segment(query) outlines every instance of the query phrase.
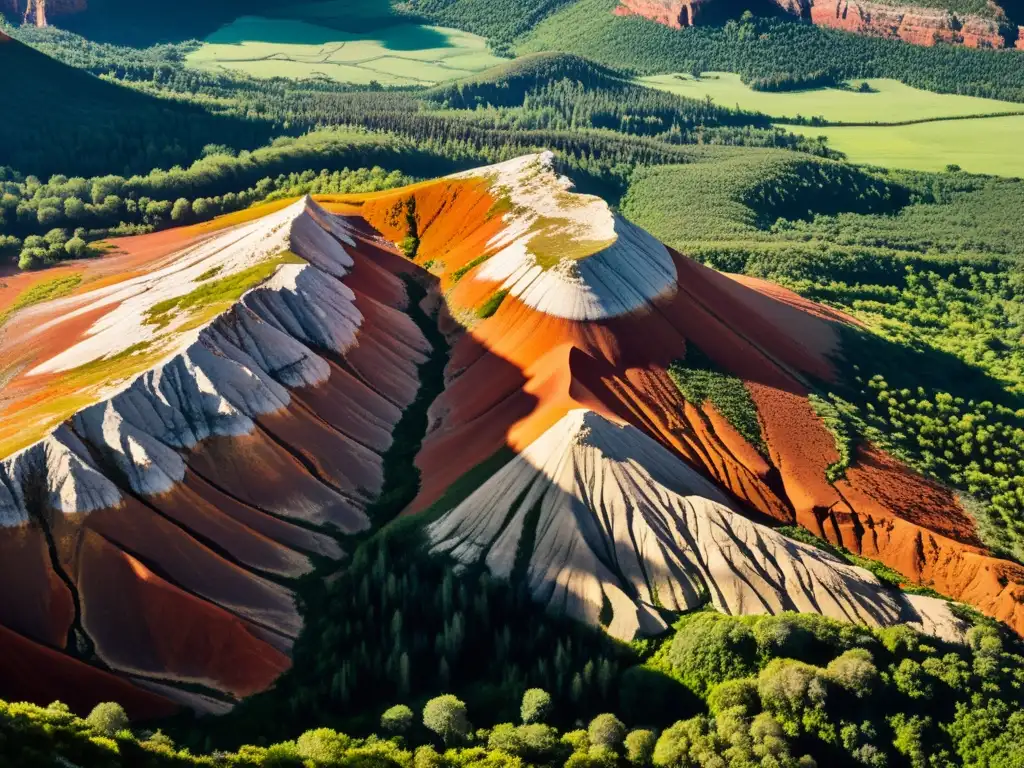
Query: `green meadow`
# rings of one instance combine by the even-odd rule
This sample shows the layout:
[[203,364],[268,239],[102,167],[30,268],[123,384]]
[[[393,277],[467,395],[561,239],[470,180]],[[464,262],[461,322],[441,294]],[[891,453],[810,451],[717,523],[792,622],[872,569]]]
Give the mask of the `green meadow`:
[[[822,88],[802,91],[776,92],[755,91],[745,85],[736,73],[707,72],[698,79],[686,74],[668,74],[641,78],[637,81],[644,85],[688,97],[702,99],[710,96],[717,105],[764,113],[782,120],[787,119],[820,117],[828,123],[892,123],[940,118],[973,116],[1012,112],[1024,114],[1024,104],[967,96],[934,93],[911,87],[892,79],[872,79],[851,81],[848,88]],[[861,92],[856,89],[866,81],[870,92]]]
[[787,130],[811,136],[826,136],[829,146],[846,154],[851,162],[898,168],[932,171],[942,170],[948,165],[959,165],[963,170],[974,173],[1024,178],[1024,154],[1020,150],[1024,129],[1024,116],[1011,116],[938,121],[899,126],[869,127],[839,126],[786,126]]
[[[390,18],[383,26],[355,31],[338,29],[324,8],[319,8],[324,24],[289,18],[242,17],[222,27],[207,38],[202,46],[187,57],[187,66],[209,70],[227,69],[261,78],[283,77],[296,79],[322,77],[345,83],[365,85],[375,81],[383,85],[430,85],[475,74],[504,61],[491,53],[482,37],[458,30],[403,22]],[[356,19],[352,27],[365,27],[374,22],[369,19]]]
[[[641,84],[693,98],[711,98],[716,104],[761,112],[779,120],[788,131],[809,136],[825,136],[830,146],[846,154],[852,162],[887,167],[934,171],[955,163],[968,172],[1007,176],[1024,177],[1024,155],[1018,151],[1024,131],[1024,104],[967,96],[931,93],[888,79],[851,80],[848,88],[824,88],[791,92],[763,92],[750,89],[733,73],[709,72],[697,78],[682,73],[639,78]],[[787,124],[798,117],[819,117],[830,125],[814,126]],[[866,93],[857,90],[863,81],[870,87]]]

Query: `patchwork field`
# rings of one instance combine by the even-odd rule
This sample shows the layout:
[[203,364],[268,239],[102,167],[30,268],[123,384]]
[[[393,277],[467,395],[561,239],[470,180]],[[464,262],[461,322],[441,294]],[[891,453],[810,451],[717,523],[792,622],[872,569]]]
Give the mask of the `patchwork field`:
[[810,136],[826,136],[830,146],[846,154],[851,162],[930,171],[941,170],[952,163],[969,172],[1011,177],[1024,177],[1024,158],[1019,151],[1021,138],[1024,134],[1024,116],[999,117],[938,121],[899,126],[867,127],[843,126],[787,126],[788,130]]
[[[691,98],[710,98],[717,104],[765,113],[782,121],[802,117],[820,117],[832,125],[808,126],[785,124],[787,130],[807,136],[826,136],[831,147],[845,153],[852,162],[929,171],[941,170],[953,163],[970,172],[1015,177],[1024,175],[1024,160],[1017,150],[1024,126],[1024,104],[959,95],[931,93],[886,78],[851,81],[851,89],[825,88],[794,92],[760,92],[743,85],[738,74],[708,71],[698,80],[687,74],[658,75],[638,79],[644,85]],[[871,88],[867,93],[856,90],[863,81]]]
[[[641,84],[687,97],[702,99],[708,97],[721,106],[760,112],[781,119],[791,119],[797,117],[820,117],[831,123],[892,123],[940,118],[974,116],[1013,112],[1024,114],[1024,104],[967,96],[934,93],[911,87],[892,79],[873,79],[850,81],[851,89],[827,88],[790,92],[773,92],[755,91],[743,83],[738,74],[722,72],[707,72],[699,79],[680,73],[645,77],[638,80]],[[856,90],[865,81],[871,92],[860,92]]]
[[429,85],[470,75],[494,66],[503,61],[489,52],[484,38],[458,30],[407,23],[394,24],[358,31],[343,31],[335,27],[293,19],[246,16],[222,27],[207,38],[203,46],[188,56],[187,65],[208,70],[227,69],[262,78],[280,77],[295,78],[324,77],[340,82],[365,85],[375,81],[383,85]]

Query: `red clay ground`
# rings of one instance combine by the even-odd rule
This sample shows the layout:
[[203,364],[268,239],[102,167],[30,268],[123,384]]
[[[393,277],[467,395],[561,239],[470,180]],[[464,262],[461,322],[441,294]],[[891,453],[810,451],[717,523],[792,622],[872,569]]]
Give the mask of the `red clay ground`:
[[[828,357],[840,344],[835,324],[853,320],[764,281],[719,274],[675,253],[673,257],[679,276],[677,293],[631,315],[583,324],[542,314],[508,296],[495,314],[463,331],[449,321],[444,329],[457,338],[447,370],[446,389],[431,407],[429,433],[416,460],[423,477],[421,492],[408,511],[425,510],[455,480],[506,445],[520,451],[571,409],[582,406],[613,414],[643,429],[728,490],[747,510],[787,523],[797,522],[837,543],[877,559],[950,596],[967,601],[1024,634],[1024,569],[988,556],[981,550],[972,522],[953,497],[892,460],[869,450],[857,457],[845,483],[829,484],[824,472],[838,458],[833,439],[807,401],[811,379],[834,381],[837,375]],[[358,210],[392,242],[406,236],[405,201],[415,196],[420,247],[415,261],[439,274],[446,315],[456,317],[481,305],[499,286],[471,279],[474,272],[457,271],[489,253],[487,243],[500,229],[494,200],[480,183],[446,181],[376,196]],[[669,363],[684,356],[687,343],[693,343],[723,369],[744,380],[759,411],[769,456],[762,456],[708,404],[699,410],[686,403],[667,375]]]

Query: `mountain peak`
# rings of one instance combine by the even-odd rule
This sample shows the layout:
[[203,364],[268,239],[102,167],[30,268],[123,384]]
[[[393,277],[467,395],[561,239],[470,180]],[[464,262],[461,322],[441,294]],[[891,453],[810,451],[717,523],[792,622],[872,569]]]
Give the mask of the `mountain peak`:
[[658,298],[673,293],[678,275],[666,247],[649,234],[618,216],[602,198],[573,192],[573,181],[555,171],[552,152],[544,152],[461,174],[450,178],[487,179],[498,209],[503,210],[503,229],[487,243],[495,253],[474,275],[474,279],[496,283],[530,307],[553,316],[573,320],[598,320],[622,315],[642,309]]
[[951,641],[962,640],[965,628],[942,599],[911,600],[882,586],[872,574],[745,518],[716,487],[640,430],[585,409],[575,408],[454,509],[427,527],[434,551],[447,553],[466,566],[482,561],[499,578],[523,577],[536,599],[577,619],[605,626],[611,634],[625,640],[667,629],[660,612],[693,610],[709,598],[714,607],[727,614],[777,613],[791,609],[876,626],[907,623]]

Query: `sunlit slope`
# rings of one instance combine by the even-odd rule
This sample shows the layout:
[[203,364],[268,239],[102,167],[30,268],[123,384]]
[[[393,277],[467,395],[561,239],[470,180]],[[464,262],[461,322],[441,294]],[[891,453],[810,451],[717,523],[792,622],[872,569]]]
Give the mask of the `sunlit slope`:
[[[539,155],[361,200],[360,213],[389,239],[415,249],[415,260],[439,277],[439,290],[434,300],[454,344],[444,393],[432,405],[429,432],[417,460],[424,481],[411,513],[431,507],[455,481],[505,446],[521,452],[572,410],[586,408],[640,428],[717,485],[748,514],[803,527],[853,551],[880,560],[915,581],[969,602],[1020,631],[1024,626],[1021,602],[1024,568],[990,556],[980,544],[972,521],[952,493],[869,445],[859,448],[843,478],[829,480],[829,468],[841,460],[833,437],[808,400],[816,381],[834,381],[837,374],[829,358],[840,351],[839,325],[849,318],[769,284],[731,279],[672,251],[610,211],[600,199],[572,193],[568,181],[554,173],[550,155]],[[704,367],[703,359],[733,388],[743,420],[710,397],[688,398],[671,368]]]
[[[105,698],[126,699],[140,717],[183,705],[216,713],[269,686],[289,665],[292,645],[303,629],[294,586],[318,564],[342,563],[350,540],[382,522],[374,505],[387,495],[384,455],[418,444],[398,426],[421,392],[421,366],[435,359],[424,316],[433,317],[451,346],[441,394],[429,405],[418,455],[419,491],[401,523],[423,531],[423,556],[432,551],[527,585],[537,600],[625,639],[660,630],[675,613],[707,602],[728,614],[804,610],[873,625],[908,623],[953,640],[962,632],[945,604],[886,589],[866,572],[783,537],[771,528],[795,523],[1022,630],[1022,568],[986,553],[954,495],[869,444],[858,449],[841,476],[830,470],[840,459],[835,439],[810,404],[816,382],[838,378],[830,356],[841,351],[843,315],[764,282],[734,280],[675,252],[592,196],[576,194],[546,153],[382,193],[279,202],[202,225],[117,241],[118,254],[74,266],[74,285],[32,302],[14,300],[0,336],[0,590],[0,642],[50,667],[46,696],[60,699],[65,685],[82,708]],[[0,665],[0,695],[26,687],[20,670]],[[410,279],[426,297],[410,306]]]
[[624,640],[668,629],[659,608],[675,612],[696,609],[709,600],[721,612],[743,615],[789,611],[811,612],[873,626],[906,623],[950,641],[962,640],[963,628],[942,599],[911,597],[884,589],[869,572],[848,565],[821,550],[791,540],[740,515],[723,492],[643,432],[587,410],[573,410],[568,413],[462,503],[427,528],[435,551],[447,552],[466,565],[483,562],[499,577],[523,577],[535,597],[554,611],[607,627],[610,633]]
[[[416,367],[429,348],[419,329],[402,311],[407,301],[404,283],[388,266],[388,257],[358,227],[328,214],[305,199],[244,224],[204,233],[198,228],[173,232],[156,255],[136,258],[135,269],[84,282],[85,292],[23,309],[8,322],[0,346],[6,364],[2,407],[4,457],[0,466],[0,580],[5,594],[18,596],[0,605],[0,623],[22,638],[103,667],[112,675],[196,708],[220,711],[240,697],[265,689],[289,664],[290,646],[303,627],[288,582],[311,571],[314,558],[342,558],[337,538],[369,528],[365,508],[383,490],[382,456],[391,445],[391,431],[418,388]],[[123,242],[129,262],[136,242]]]

